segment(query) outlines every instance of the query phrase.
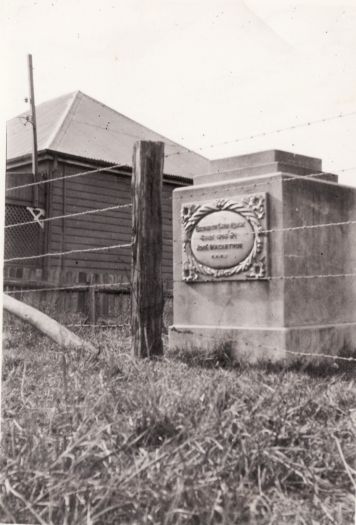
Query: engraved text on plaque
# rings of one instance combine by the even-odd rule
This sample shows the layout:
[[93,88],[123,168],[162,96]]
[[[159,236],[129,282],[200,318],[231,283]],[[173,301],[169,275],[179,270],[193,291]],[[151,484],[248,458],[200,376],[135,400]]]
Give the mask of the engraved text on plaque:
[[195,282],[211,280],[236,279],[261,279],[266,278],[266,272],[267,240],[265,231],[266,227],[266,194],[255,194],[244,196],[239,196],[232,199],[221,199],[198,204],[186,204],[182,206],[183,244],[183,280],[190,282]]

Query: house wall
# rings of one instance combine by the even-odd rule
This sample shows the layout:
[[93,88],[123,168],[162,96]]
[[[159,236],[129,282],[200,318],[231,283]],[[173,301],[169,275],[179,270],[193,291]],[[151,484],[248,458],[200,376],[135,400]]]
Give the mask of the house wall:
[[[5,186],[7,190],[12,187],[33,183],[33,177],[31,171],[31,167],[29,164],[24,166],[19,166],[9,167],[5,179]],[[6,192],[6,203],[20,205],[29,206],[33,206],[33,188],[32,186],[12,191],[7,191]],[[45,207],[46,184],[38,185],[39,207]],[[39,163],[39,172],[41,176],[48,173],[49,165],[49,160],[45,160]]]
[[[105,212],[61,219],[48,223],[48,252],[63,252],[107,246],[117,244],[127,244],[131,242],[131,207]],[[90,174],[75,178],[65,179],[51,183],[49,198],[51,216],[60,216],[117,205],[131,203],[131,173],[113,173],[108,171]],[[75,253],[48,258],[48,268],[57,268],[62,272],[81,273],[80,281],[88,280],[92,275],[96,277],[101,274],[114,274],[125,282],[130,279],[131,249],[127,247],[87,253]],[[162,269],[163,279],[172,284],[172,191],[182,184],[178,182],[172,183],[166,179],[163,184],[163,254]],[[56,169],[52,173],[52,177],[65,176],[88,170],[65,161],[59,161]]]
[[[17,297],[45,311],[55,312],[54,316],[77,312],[88,314],[88,287],[79,292],[74,286],[90,283],[127,283],[130,279],[131,251],[130,247],[122,249],[62,255],[22,260],[4,264],[4,291],[16,291]],[[101,165],[60,156],[47,152],[44,159],[40,159],[38,170],[50,179],[60,179],[47,184],[39,185],[39,206],[46,210],[46,219],[121,204],[131,204],[131,172],[127,170],[120,173],[100,172],[67,179],[62,178],[76,173],[98,169]],[[116,210],[45,222],[42,230],[37,224],[31,226],[40,244],[39,253],[57,253],[131,242],[131,207]],[[162,190],[163,224],[163,256],[162,273],[166,290],[172,290],[172,193],[175,188],[187,185],[187,180],[172,180],[165,177]],[[130,303],[124,293],[130,288],[119,286],[123,293],[118,293],[116,288],[99,287],[96,291],[96,316],[115,317]],[[8,170],[22,172],[17,174],[9,174],[6,179],[7,186],[16,186],[32,182],[31,167],[29,160],[17,164],[9,163]],[[6,204],[24,207],[32,205],[32,187],[6,193]],[[23,252],[23,238],[20,234],[16,239],[16,247],[20,251],[13,256],[29,255]],[[28,236],[27,227],[19,226],[19,230],[26,240]],[[37,288],[43,289],[49,287],[49,292],[36,293]]]

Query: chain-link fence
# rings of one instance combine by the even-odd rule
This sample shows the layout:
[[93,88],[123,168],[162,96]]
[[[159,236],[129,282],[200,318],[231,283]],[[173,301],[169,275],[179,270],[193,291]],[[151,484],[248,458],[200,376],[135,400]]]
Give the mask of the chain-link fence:
[[[44,243],[44,229],[39,222],[34,222],[26,224],[19,228],[9,228],[5,229],[4,249],[4,259],[10,259],[16,257],[29,257],[43,253]],[[10,225],[25,222],[33,221],[34,218],[27,206],[6,204],[5,213],[5,225]],[[27,266],[38,266],[39,261],[29,259],[26,263]]]

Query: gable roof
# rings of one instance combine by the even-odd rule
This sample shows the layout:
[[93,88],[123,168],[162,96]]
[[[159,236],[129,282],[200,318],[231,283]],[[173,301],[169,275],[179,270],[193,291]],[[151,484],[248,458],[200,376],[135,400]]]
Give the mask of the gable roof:
[[[133,145],[138,140],[161,141],[165,143],[165,159],[164,172],[168,174],[188,177],[208,172],[210,161],[204,157],[174,142],[127,117],[79,91],[77,91],[40,104],[36,108],[38,151],[49,150],[64,154],[74,155],[88,159],[132,166]],[[32,132],[31,125],[26,121],[29,111],[7,121],[7,161],[32,153]]]

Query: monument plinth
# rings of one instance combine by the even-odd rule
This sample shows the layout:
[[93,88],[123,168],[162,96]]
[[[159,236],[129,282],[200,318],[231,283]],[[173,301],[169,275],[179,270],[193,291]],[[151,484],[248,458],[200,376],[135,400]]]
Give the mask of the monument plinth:
[[356,190],[336,183],[336,175],[322,173],[320,160],[273,150],[257,154],[214,161],[211,174],[196,178],[193,186],[175,190],[173,198],[174,276],[174,324],[170,328],[170,347],[196,351],[227,350],[237,358],[242,357],[252,361],[265,358],[278,359],[286,357],[289,352],[324,353],[336,354],[354,351],[356,344],[356,279],[349,275],[356,273],[356,227],[352,224],[334,224],[356,220]]

